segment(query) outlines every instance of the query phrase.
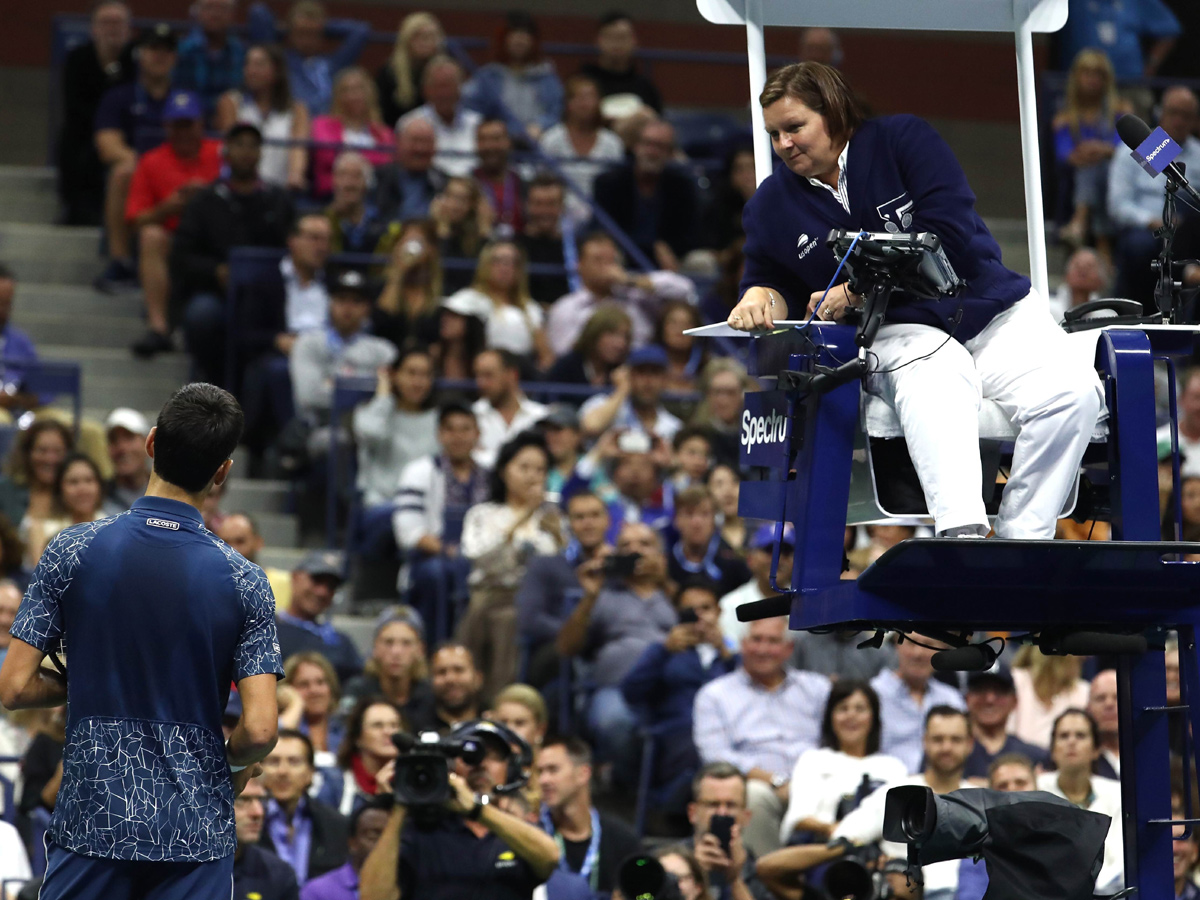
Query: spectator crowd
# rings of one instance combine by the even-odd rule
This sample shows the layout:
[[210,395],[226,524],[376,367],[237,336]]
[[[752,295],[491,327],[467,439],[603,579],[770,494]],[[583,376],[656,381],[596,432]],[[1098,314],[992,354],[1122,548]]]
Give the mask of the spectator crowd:
[[[98,289],[143,292],[147,329],[131,349],[142,358],[184,347],[196,378],[227,386],[244,405],[251,475],[289,479],[309,496],[336,496],[345,550],[312,550],[289,570],[268,567],[286,673],[278,688],[280,736],[259,777],[238,798],[234,898],[336,900],[437,896],[609,897],[623,859],[650,849],[688,900],[822,897],[822,868],[852,842],[900,859],[906,851],[882,840],[882,801],[889,785],[1050,791],[1113,818],[1097,890],[1120,889],[1123,870],[1115,675],[1108,660],[1044,656],[1029,645],[965,679],[934,673],[935,641],[916,635],[860,651],[854,634],[793,634],[782,617],[742,624],[735,609],[790,582],[795,538],[790,529],[738,515],[742,394],[759,387],[740,362],[684,331],[724,317],[737,298],[742,208],[755,189],[753,154],[738,133],[719,147],[721,170],[701,186],[653,81],[638,64],[635,21],[616,11],[597,21],[595,58],[564,79],[542,51],[540,23],[525,13],[506,14],[483,66],[469,68],[433,14],[405,15],[386,63],[374,74],[357,64],[370,34],[365,23],[330,18],[317,0],[297,0],[281,23],[259,2],[238,26],[236,0],[196,0],[186,34],[160,22],[132,36],[132,9],[122,0],[98,0],[88,40],[67,54],[59,167],[67,222],[104,224],[106,261]],[[1054,122],[1064,241],[1072,247],[1056,311],[1108,294],[1149,301],[1161,188],[1116,147],[1115,117],[1146,106],[1143,77],[1178,68],[1179,20],[1158,0],[1134,23],[1112,2],[1071,3],[1065,100]],[[0,266],[0,311],[6,344],[0,418],[21,422],[0,481],[0,624],[11,623],[31,569],[60,529],[127,510],[148,483],[147,417],[127,407],[75,430],[21,386],[19,362],[37,360],[32,341],[7,321],[19,292],[16,274]],[[32,846],[61,781],[64,709],[0,719],[0,755],[20,756],[14,827],[0,821],[0,879],[29,879]],[[450,820],[423,823],[392,803],[400,734],[482,735],[483,759],[458,765]],[[1184,539],[1200,537],[1200,368],[1179,378]],[[980,900],[988,883],[981,863],[927,866],[923,892],[890,872],[894,896]],[[1176,83],[1150,99],[1158,121],[1200,167],[1200,99]],[[215,499],[205,524],[253,563],[265,550],[258,522]],[[847,530],[848,578],[914,530],[901,522]],[[838,35],[815,27],[802,34],[800,56],[841,65]],[[1200,841],[1176,839],[1176,895],[1191,898]],[[378,614],[365,644],[331,615],[335,605]],[[523,767],[524,787],[493,794],[495,809],[473,808],[467,795],[504,785]],[[1167,533],[1175,510],[1167,434],[1161,503]],[[336,404],[338,379],[368,384],[350,412]],[[1178,651],[1167,648],[1168,701],[1179,703]],[[1180,242],[1200,241],[1200,215],[1181,227]],[[324,523],[299,500],[306,538]],[[1184,809],[1182,769],[1172,783]]]

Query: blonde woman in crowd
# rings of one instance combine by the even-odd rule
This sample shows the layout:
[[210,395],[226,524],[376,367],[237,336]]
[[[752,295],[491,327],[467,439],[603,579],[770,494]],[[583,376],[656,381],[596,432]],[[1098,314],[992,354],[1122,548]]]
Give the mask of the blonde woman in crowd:
[[1022,740],[1039,747],[1047,748],[1054,720],[1068,708],[1085,708],[1088,702],[1089,686],[1080,676],[1083,659],[1073,656],[1047,656],[1032,645],[1024,645],[1017,653],[1013,661],[1012,675],[1016,689],[1017,707],[1008,720],[1008,731]]
[[456,310],[474,315],[485,323],[486,343],[489,349],[505,350],[542,368],[548,368],[555,361],[544,332],[544,313],[541,306],[529,295],[527,267],[524,251],[513,241],[496,241],[485,246],[480,254],[473,282],[447,299],[447,303]]
[[399,26],[391,56],[377,74],[375,81],[378,91],[383,122],[393,129],[398,119],[406,113],[422,105],[425,101],[421,88],[422,75],[429,60],[445,50],[445,35],[440,21],[429,12],[415,12],[406,16]]
[[324,656],[317,652],[309,651],[294,654],[285,661],[284,668],[285,676],[277,692],[281,708],[279,716],[280,727],[300,731],[308,736],[313,744],[317,769],[329,768],[336,765],[336,755],[340,747],[345,727],[336,715],[340,698],[339,680],[332,666]]
[[357,66],[342,70],[334,80],[330,115],[319,116],[312,121],[312,140],[321,145],[313,151],[313,170],[314,194],[324,199],[332,193],[334,161],[343,148],[357,150],[374,166],[392,162],[395,139],[392,130],[383,124],[376,86],[365,70]]
[[1109,163],[1116,148],[1121,142],[1116,132],[1116,118],[1129,111],[1128,105],[1118,98],[1113,67],[1106,53],[1099,49],[1084,49],[1074,58],[1068,76],[1064,107],[1054,119],[1054,140],[1057,164],[1073,174],[1073,215],[1059,231],[1059,239],[1071,246],[1081,246],[1091,234],[1108,257],[1110,253],[1109,239],[1111,230],[1107,214],[1107,187]]

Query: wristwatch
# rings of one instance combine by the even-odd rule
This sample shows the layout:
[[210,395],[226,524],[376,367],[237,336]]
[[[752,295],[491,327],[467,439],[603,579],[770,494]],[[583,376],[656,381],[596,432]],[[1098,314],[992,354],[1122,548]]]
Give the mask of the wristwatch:
[[774,774],[771,779],[771,784],[773,788],[778,789],[787,785],[790,781],[789,777],[783,774]]
[[479,821],[482,815],[484,808],[491,804],[490,796],[486,793],[482,794],[476,794],[474,805],[470,811],[466,814],[466,818],[475,821]]

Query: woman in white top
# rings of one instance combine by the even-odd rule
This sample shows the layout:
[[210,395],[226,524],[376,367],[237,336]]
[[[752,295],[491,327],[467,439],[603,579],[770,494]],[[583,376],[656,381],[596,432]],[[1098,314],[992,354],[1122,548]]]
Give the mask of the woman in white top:
[[280,48],[274,45],[253,45],[247,50],[243,71],[243,89],[226,92],[218,101],[214,124],[218,131],[225,132],[236,123],[249,123],[257,127],[263,135],[264,141],[259,169],[260,178],[267,183],[298,190],[306,189],[307,149],[301,145],[291,146],[273,141],[308,140],[310,132],[309,114],[303,103],[292,98],[286,61]]
[[555,361],[544,331],[544,314],[541,307],[529,294],[525,252],[512,241],[495,241],[485,246],[481,252],[472,284],[447,297],[445,305],[457,312],[475,315],[485,323],[487,348],[505,350],[531,361],[539,368],[547,368]]
[[1037,788],[1062,797],[1078,807],[1110,816],[1111,821],[1104,847],[1103,864],[1096,883],[1098,893],[1108,893],[1122,887],[1117,882],[1123,880],[1123,846],[1121,789],[1120,782],[1092,774],[1101,751],[1098,726],[1092,716],[1083,709],[1071,708],[1060,714],[1054,721],[1051,733],[1050,758],[1057,770],[1037,776]]
[[[898,758],[879,752],[881,728],[880,700],[874,689],[865,681],[838,679],[832,686],[823,717],[821,747],[803,752],[797,761],[792,775],[789,805],[782,823],[780,836],[783,844],[788,844],[796,833],[810,832],[814,842],[822,843],[829,840],[839,819],[839,808],[849,805],[863,786],[864,778],[869,779],[873,786],[905,778],[908,773],[905,764]],[[850,808],[841,808],[843,817]]]
[[532,555],[555,555],[567,544],[562,514],[556,506],[546,501],[545,484],[551,460],[543,436],[530,430],[517,435],[500,449],[491,477],[491,501],[472,506],[465,515],[460,548],[462,556],[473,563],[469,579],[470,605],[458,629],[458,637],[472,652],[478,669],[484,674],[483,695],[492,697],[500,688],[515,681],[519,659],[515,595]]
[[[542,152],[560,161],[562,172],[590,199],[593,194],[593,185],[596,177],[612,165],[624,160],[625,149],[619,137],[613,132],[603,127],[600,87],[591,77],[577,74],[567,79],[564,85],[565,105],[563,121],[547,129],[539,141]],[[572,217],[578,219],[579,206],[586,215],[586,206],[571,196],[568,204]]]
[[434,364],[426,349],[408,349],[400,354],[391,368],[379,370],[375,397],[354,410],[353,430],[358,450],[358,486],[367,508],[391,503],[396,493],[400,473],[408,463],[420,457],[436,455],[439,449],[437,441],[437,410],[433,407]]
[[1012,674],[1017,698],[1017,707],[1007,720],[1007,731],[1024,741],[1038,747],[1047,748],[1052,725],[1066,709],[1087,707],[1089,692],[1089,683],[1080,677],[1082,662],[1081,657],[1065,656],[1047,656],[1032,645],[1025,645],[1018,652],[1013,662]]

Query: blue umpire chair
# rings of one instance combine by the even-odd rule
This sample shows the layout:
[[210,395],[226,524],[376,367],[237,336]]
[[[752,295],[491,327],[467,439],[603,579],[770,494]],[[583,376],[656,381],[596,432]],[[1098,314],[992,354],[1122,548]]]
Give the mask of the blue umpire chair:
[[[860,338],[871,328],[870,314],[859,331],[849,325],[808,322],[777,323],[777,331],[753,340],[756,375],[776,381],[776,389],[747,395],[741,460],[755,475],[741,485],[739,512],[744,517],[792,523],[797,534],[792,578],[780,597],[743,605],[737,613],[742,621],[787,614],[796,630],[834,629],[867,632],[862,649],[879,648],[886,632],[917,633],[943,641],[952,648],[935,657],[935,667],[987,669],[998,652],[989,642],[973,642],[974,634],[1002,630],[1051,654],[1118,656],[1126,885],[1149,897],[1173,897],[1168,716],[1185,715],[1193,733],[1200,734],[1200,675],[1195,642],[1200,620],[1200,566],[1186,558],[1200,555],[1200,545],[1161,540],[1154,385],[1156,363],[1165,366],[1173,379],[1175,361],[1196,352],[1200,327],[1137,323],[1072,335],[1072,345],[1093,352],[1107,402],[1107,433],[1094,435],[1080,473],[1077,517],[1111,522],[1110,542],[912,539],[893,546],[855,580],[843,580],[845,526],[885,514],[886,481],[894,475],[871,451],[872,439],[861,430]],[[1179,635],[1182,704],[1167,706],[1163,644],[1171,630]],[[987,424],[988,409],[981,414],[983,460],[1012,451],[1003,423]],[[1200,824],[1190,802],[1191,765],[1184,765],[1187,826]],[[1192,739],[1185,727],[1186,760],[1195,759]],[[997,491],[994,480],[981,488],[991,504]],[[925,515],[920,497],[905,514]],[[778,566],[778,545],[772,563],[772,583]],[[1176,433],[1175,486],[1179,483]]]

